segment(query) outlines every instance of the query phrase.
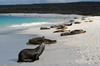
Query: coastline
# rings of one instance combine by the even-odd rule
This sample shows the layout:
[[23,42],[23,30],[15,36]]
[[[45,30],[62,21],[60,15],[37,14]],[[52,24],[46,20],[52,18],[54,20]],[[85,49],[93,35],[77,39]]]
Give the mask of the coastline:
[[[3,13],[1,14],[0,15],[7,16],[18,16],[22,17],[20,16],[25,17],[60,17],[73,16],[77,16],[77,14],[53,14],[49,13],[45,14],[33,13],[5,13],[7,14]],[[80,16],[81,16],[81,15],[80,14]]]
[[[73,25],[68,27],[69,30],[81,29],[86,30],[86,33],[82,34],[73,35],[67,36],[60,36],[60,33],[52,33],[57,29],[53,28],[49,30],[40,30],[40,27],[45,26],[47,26],[48,27],[52,25],[40,25],[36,27],[28,27],[27,29],[19,31],[9,35],[10,34],[4,35],[0,35],[0,39],[1,47],[0,45],[1,51],[0,49],[1,53],[2,51],[1,56],[3,56],[0,60],[0,66],[67,66],[65,65],[72,66],[93,66],[100,65],[100,53],[99,55],[100,49],[100,36],[99,38],[100,30],[99,32],[100,25],[99,20],[100,22],[100,17],[98,16],[90,16],[86,17],[86,20],[81,20],[81,17],[84,17],[82,16],[75,16],[79,18],[77,19],[73,19],[77,22],[81,22],[81,24],[73,24]],[[57,43],[55,44],[50,45],[46,45],[46,48],[43,54],[41,55],[39,60],[35,62],[29,63],[22,63],[20,64],[16,62],[18,58],[18,54],[20,50],[27,48],[34,48],[34,45],[29,46],[25,43],[31,38],[37,37],[39,36],[45,36],[46,38],[53,39],[57,40]],[[92,20],[94,22],[84,22],[88,20]],[[67,15],[62,15],[65,16],[69,16]],[[43,16],[45,16],[46,17],[44,13]],[[37,15],[36,13],[35,17]],[[75,15],[73,16],[72,14],[73,18]],[[15,15],[10,15],[13,16]],[[52,16],[51,14],[50,16]]]

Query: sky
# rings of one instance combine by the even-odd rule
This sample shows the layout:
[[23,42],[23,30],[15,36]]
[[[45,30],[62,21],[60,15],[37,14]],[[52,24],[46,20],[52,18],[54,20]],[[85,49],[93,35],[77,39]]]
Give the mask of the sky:
[[0,5],[4,5],[15,4],[28,4],[41,3],[61,3],[72,2],[85,1],[100,1],[100,0],[0,0]]

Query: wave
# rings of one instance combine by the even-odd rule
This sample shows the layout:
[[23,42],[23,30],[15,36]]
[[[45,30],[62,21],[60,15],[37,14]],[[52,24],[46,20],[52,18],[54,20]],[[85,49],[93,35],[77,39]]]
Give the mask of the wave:
[[12,27],[23,27],[34,26],[38,25],[49,24],[48,22],[39,22],[35,23],[28,23],[16,24],[9,26]]
[[[35,23],[28,23],[16,24],[9,26],[12,27],[24,27],[35,26],[47,24],[57,24],[58,22],[39,22]],[[59,23],[63,23],[61,22],[59,22]]]

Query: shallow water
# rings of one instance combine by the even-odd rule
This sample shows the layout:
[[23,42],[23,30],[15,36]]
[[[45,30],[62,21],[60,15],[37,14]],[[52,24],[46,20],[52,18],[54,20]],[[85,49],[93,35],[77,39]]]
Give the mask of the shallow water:
[[50,22],[57,22],[62,21],[62,18],[58,18],[54,17],[56,18],[52,17],[54,18],[50,17],[25,17],[11,16],[0,16],[0,27],[6,27],[10,26],[14,27],[17,26],[15,27],[19,26],[17,27],[22,26],[26,26],[35,25],[44,24]]

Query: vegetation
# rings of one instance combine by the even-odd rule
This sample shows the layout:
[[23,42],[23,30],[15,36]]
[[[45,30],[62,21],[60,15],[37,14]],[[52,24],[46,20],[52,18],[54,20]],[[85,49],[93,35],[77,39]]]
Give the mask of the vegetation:
[[74,2],[72,3],[59,3],[45,4],[34,4],[20,5],[0,5],[0,13],[53,13],[68,14],[74,14],[89,15],[100,15],[100,2]]

